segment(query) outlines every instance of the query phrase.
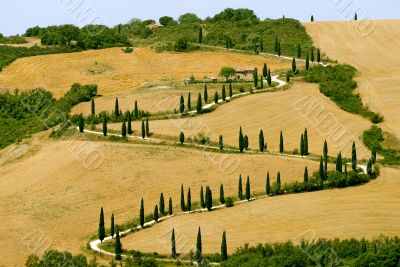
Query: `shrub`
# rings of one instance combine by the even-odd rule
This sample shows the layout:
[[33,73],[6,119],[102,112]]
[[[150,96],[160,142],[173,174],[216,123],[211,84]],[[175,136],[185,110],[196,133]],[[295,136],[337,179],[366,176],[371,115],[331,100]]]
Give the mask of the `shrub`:
[[234,205],[234,201],[232,197],[229,197],[225,198],[225,205],[228,207],[233,207]]

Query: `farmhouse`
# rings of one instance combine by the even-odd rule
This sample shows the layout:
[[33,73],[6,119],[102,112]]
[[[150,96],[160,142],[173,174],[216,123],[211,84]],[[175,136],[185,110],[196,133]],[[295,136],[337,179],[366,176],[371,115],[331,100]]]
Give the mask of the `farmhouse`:
[[236,77],[235,77],[237,80],[250,81],[248,82],[253,81],[253,73],[255,69],[255,67],[237,67],[236,70]]

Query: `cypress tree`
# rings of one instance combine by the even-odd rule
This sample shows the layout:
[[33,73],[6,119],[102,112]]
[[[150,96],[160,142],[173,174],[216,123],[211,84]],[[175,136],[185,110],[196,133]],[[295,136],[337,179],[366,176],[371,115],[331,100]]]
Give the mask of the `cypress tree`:
[[173,210],[172,199],[170,196],[169,201],[169,210],[168,211],[169,215],[172,215],[173,214]]
[[268,86],[271,86],[272,82],[271,73],[270,69],[268,69],[267,80]]
[[115,103],[115,109],[114,113],[115,111],[115,116],[118,117],[120,116],[119,107],[118,98],[116,98]]
[[267,77],[268,73],[268,70],[267,65],[268,64],[264,63],[263,70],[263,77]]
[[200,27],[199,30],[199,36],[198,41],[200,45],[202,43],[203,35],[202,27]]
[[181,144],[184,144],[185,138],[184,134],[182,131],[179,136],[179,140]]
[[206,189],[206,206],[208,211],[211,211],[212,207],[212,193],[210,187],[207,186]]
[[184,113],[185,107],[184,101],[184,97],[181,95],[180,100],[180,113]]
[[200,193],[200,204],[202,208],[206,208],[205,198],[204,197],[203,186],[201,186]]
[[107,136],[107,130],[108,132],[107,123],[107,118],[108,117],[104,116],[103,121],[103,135],[106,136]]
[[281,129],[280,136],[280,141],[279,150],[281,154],[284,152],[284,144],[283,133]]
[[242,153],[245,147],[244,138],[242,131],[242,129],[240,126],[239,137],[239,149],[241,153]]
[[202,98],[200,93],[198,94],[197,107],[197,113],[200,114],[202,113]]
[[317,51],[317,62],[320,63],[321,61],[321,55],[320,48],[318,48]]
[[141,129],[142,138],[145,139],[146,135],[146,131],[145,124],[144,120],[142,120],[142,124]]
[[154,209],[153,217],[156,222],[158,222],[159,216],[158,210],[158,206],[156,205]]
[[245,190],[246,194],[246,199],[249,201],[251,197],[250,181],[250,179],[248,175],[247,177],[246,186]]
[[228,257],[227,254],[227,245],[226,236],[226,232],[224,231],[222,236],[221,251],[221,257],[222,261],[226,261]]
[[80,133],[83,133],[84,131],[84,118],[82,114],[80,114],[79,119],[79,129]]
[[281,44],[279,40],[278,45],[278,52],[277,50],[278,53],[279,58],[281,55]]
[[278,172],[277,177],[277,194],[280,194],[281,192],[281,181],[280,172]]
[[218,104],[219,99],[218,92],[215,92],[214,99],[214,103],[217,104]]
[[376,147],[373,147],[371,156],[372,164],[376,164],[377,154]]
[[208,103],[208,93],[207,84],[205,84],[204,89],[204,102],[207,103]]
[[104,240],[105,236],[105,229],[104,216],[103,207],[101,207],[99,222],[98,235],[100,241],[102,242]]
[[222,93],[222,100],[225,101],[226,99],[226,93],[225,84],[223,84]]
[[142,197],[141,201],[140,214],[140,223],[141,227],[143,227],[145,222],[144,207],[144,201]]
[[259,146],[260,152],[264,152],[265,146],[265,142],[264,137],[263,130],[260,130],[259,137]]
[[165,214],[165,206],[164,197],[163,193],[161,193],[159,203],[159,210],[161,215]]
[[182,211],[186,211],[185,201],[184,192],[183,183],[181,186],[181,202],[180,200],[181,205],[181,209]]
[[139,112],[137,100],[135,100],[134,113],[135,120],[136,119],[140,118],[139,117]]
[[187,211],[189,211],[190,213],[191,209],[191,190],[189,186],[187,197],[187,204],[186,208],[187,206]]
[[372,174],[372,161],[370,158],[367,165],[367,173],[371,178]]
[[220,150],[223,150],[224,146],[223,137],[221,134],[219,137],[219,146]]
[[224,192],[224,188],[222,183],[220,186],[220,194],[219,199],[221,204],[224,204],[225,203]]
[[126,136],[127,130],[125,121],[123,121],[121,130],[121,134],[124,139]]
[[238,188],[238,194],[239,200],[243,200],[243,196],[242,183],[242,178],[240,173]]
[[114,220],[114,214],[113,212],[111,218],[110,235],[112,239],[114,235],[115,226],[114,223],[115,223]]
[[172,231],[171,242],[171,255],[174,259],[175,258],[177,254],[176,253],[176,243],[175,236],[174,227]]
[[190,112],[191,108],[192,110],[191,105],[191,94],[189,91],[188,96],[187,104],[187,108]]
[[348,172],[347,169],[347,163],[345,163],[345,176],[347,177]]
[[270,179],[270,175],[268,171],[267,173],[266,184],[266,194],[269,196],[271,193]]
[[306,60],[306,70],[309,70],[310,69],[309,54],[307,51]]
[[289,83],[290,81],[291,73],[288,72],[286,75],[286,82]]
[[122,260],[122,245],[120,240],[120,236],[118,227],[117,226],[116,232],[115,249],[115,259],[118,260]]
[[325,164],[324,169],[325,167],[325,172],[327,172],[328,158],[328,146],[326,141],[325,139],[323,150]]
[[322,180],[326,179],[325,178],[325,173],[323,161],[323,160],[322,156],[320,159],[319,174],[319,178]]
[[202,252],[202,245],[201,230],[199,226],[198,230],[196,246],[196,260],[198,263],[199,264],[201,263],[203,259]]
[[312,47],[311,50],[311,60],[314,64],[315,59],[314,55],[314,51]]
[[149,122],[148,117],[146,117],[146,136],[149,137],[150,133]]
[[253,72],[253,76],[254,86],[256,89],[258,86],[258,72],[256,67]]
[[127,131],[130,136],[132,133],[132,128],[131,117],[130,113],[128,113],[127,120],[128,120],[127,127]]
[[264,80],[262,74],[260,77],[260,86],[262,90],[264,87]]
[[233,96],[233,92],[232,83],[230,80],[229,85],[229,94],[230,100]]
[[353,171],[356,171],[357,169],[357,158],[356,147],[355,142],[353,142],[352,149],[352,167]]
[[301,58],[301,48],[300,44],[298,44],[297,51],[297,57],[300,58]]
[[249,142],[248,137],[246,134],[244,137],[244,147],[247,151],[249,147]]
[[91,100],[91,114],[94,115],[95,115],[95,102],[93,97]]
[[292,70],[293,74],[296,74],[297,68],[296,64],[296,60],[293,56],[292,63]]
[[300,153],[303,158],[304,155],[304,138],[302,133],[300,143]]
[[306,165],[304,172],[304,183],[307,183],[308,181],[308,170]]
[[356,22],[358,20],[358,16],[356,12],[355,14],[354,19]]
[[307,127],[304,132],[304,155],[308,156],[307,155],[309,154],[308,149],[308,136]]
[[312,14],[311,18],[311,22],[314,22],[314,16]]
[[342,158],[341,153],[340,151],[337,157],[336,164],[336,171],[340,172],[341,174],[342,172]]

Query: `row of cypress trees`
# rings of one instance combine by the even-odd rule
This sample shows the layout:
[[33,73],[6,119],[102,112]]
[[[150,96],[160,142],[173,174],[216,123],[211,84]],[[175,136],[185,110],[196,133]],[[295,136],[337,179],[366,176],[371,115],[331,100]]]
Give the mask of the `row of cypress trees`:
[[[114,214],[112,213],[111,217],[110,234],[111,238],[113,238],[115,234],[115,256],[116,260],[121,260],[122,258],[122,245],[120,239],[119,227],[115,223]],[[105,239],[106,234],[105,225],[104,214],[103,207],[101,207],[100,214],[98,232],[98,237],[101,242]]]
[[[125,119],[122,123],[121,130],[121,134],[124,139],[129,133],[129,135],[133,134],[132,126],[130,117],[128,117],[128,121],[126,124]],[[141,131],[141,135],[143,139],[150,136],[150,130],[149,121],[147,117],[146,120],[142,120]],[[107,123],[106,119],[104,119],[103,126],[103,135],[106,136],[107,136]]]

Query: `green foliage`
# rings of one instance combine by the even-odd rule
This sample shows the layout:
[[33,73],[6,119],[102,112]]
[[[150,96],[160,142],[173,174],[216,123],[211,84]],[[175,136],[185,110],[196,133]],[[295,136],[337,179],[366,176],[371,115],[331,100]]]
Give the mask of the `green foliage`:
[[176,245],[175,232],[173,228],[172,232],[171,241],[171,256],[175,258],[177,256],[176,249]]
[[173,215],[173,210],[172,199],[170,196],[169,201],[169,206],[168,213],[169,215]]
[[187,197],[187,201],[186,210],[190,212],[191,210],[192,205],[191,200],[191,191],[189,186]]
[[242,181],[242,177],[241,174],[239,178],[238,191],[238,196],[239,200],[243,200],[243,196]]
[[219,137],[219,147],[221,151],[223,150],[224,146],[223,136],[221,134]]
[[181,132],[179,136],[179,138],[180,144],[184,144],[185,138],[185,136],[183,132]]
[[123,138],[125,138],[127,133],[127,130],[126,123],[127,122],[123,121],[121,130],[121,134]]
[[264,137],[263,130],[260,130],[259,137],[259,146],[260,152],[264,152],[265,148],[265,142]]
[[224,188],[222,183],[220,186],[220,193],[219,200],[221,204],[224,204],[225,203]]
[[157,204],[154,209],[153,216],[154,220],[157,222],[158,222],[159,216],[159,212]]
[[250,179],[248,175],[247,178],[245,191],[246,193],[246,199],[249,201],[251,197],[251,192],[250,183]]
[[180,101],[180,113],[184,113],[185,109],[184,98],[181,94]]
[[162,192],[160,195],[159,206],[159,210],[161,215],[164,215],[165,213],[165,207],[164,196]]
[[227,249],[226,232],[224,231],[222,236],[221,249],[221,259],[222,261],[226,261],[228,258]]
[[101,207],[99,222],[98,233],[98,237],[102,243],[103,239],[104,241],[105,235],[105,231],[104,216],[103,207]]
[[207,186],[206,189],[206,194],[205,199],[206,203],[206,207],[209,212],[210,210],[211,212],[213,203],[212,196],[212,192],[209,186]]
[[27,40],[21,36],[18,35],[14,36],[4,37],[0,32],[0,44],[23,44],[27,43]]
[[304,183],[307,183],[309,179],[308,173],[308,169],[306,165],[304,172],[304,180],[303,178]]
[[374,125],[370,129],[365,131],[363,134],[363,143],[373,152],[371,157],[372,163],[376,163],[376,154],[378,153],[385,157],[381,162],[388,165],[400,165],[400,151],[395,149],[384,148],[381,143],[385,140],[384,138],[382,129]]
[[281,154],[284,152],[284,144],[283,133],[281,130],[280,135],[280,139],[279,150]]
[[184,194],[184,190],[183,185],[182,183],[181,188],[180,199],[181,211],[186,211],[185,199]]
[[118,227],[117,226],[116,233],[115,250],[115,259],[118,260],[122,260],[122,245],[120,240],[120,236]]
[[140,217],[140,226],[143,227],[145,222],[144,207],[144,201],[142,197],[141,201],[140,214],[139,219]]
[[271,193],[270,176],[269,171],[267,174],[266,183],[266,194],[269,196]]
[[166,16],[164,16],[159,19],[159,23],[164,26],[173,26],[178,24],[172,17]]
[[361,115],[370,119],[373,123],[377,123],[383,121],[383,117],[371,111],[366,107],[364,107],[361,98],[359,94],[354,94],[354,91],[357,87],[357,82],[353,80],[356,74],[356,69],[348,65],[336,65],[326,67],[320,66],[312,68],[310,71],[305,73],[305,81],[313,83],[319,83],[320,91],[332,100],[342,109],[348,112]]
[[202,250],[202,245],[201,230],[199,226],[198,230],[196,246],[196,260],[199,264],[201,263],[203,259]]
[[203,113],[202,112],[202,98],[200,92],[198,95],[197,103],[197,107],[196,107],[198,115],[199,114]]
[[114,217],[114,213],[112,213],[110,227],[110,236],[113,237],[115,232],[115,224]]
[[241,153],[242,153],[245,148],[245,143],[243,134],[242,129],[240,126],[239,137],[239,149]]
[[202,208],[206,208],[205,198],[204,197],[203,186],[201,186],[200,193],[200,203]]
[[231,67],[222,67],[220,70],[219,75],[226,78],[228,80],[230,77],[235,76],[236,72],[235,68]]

